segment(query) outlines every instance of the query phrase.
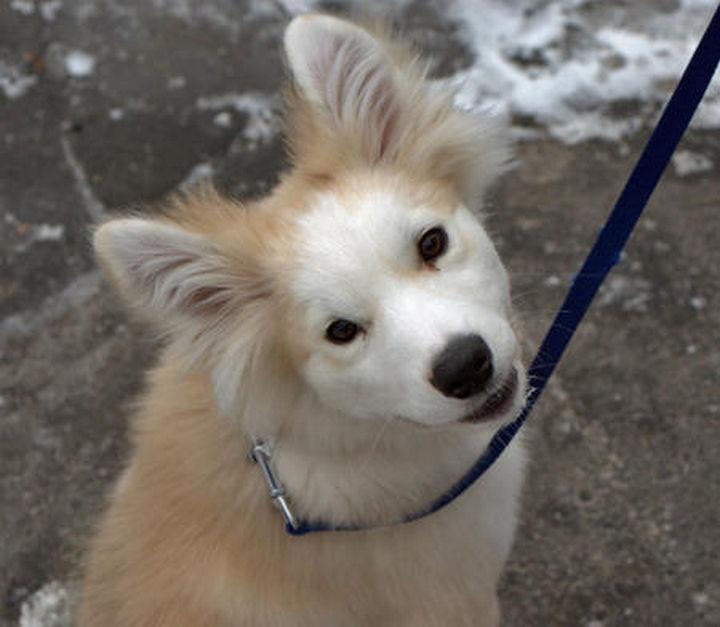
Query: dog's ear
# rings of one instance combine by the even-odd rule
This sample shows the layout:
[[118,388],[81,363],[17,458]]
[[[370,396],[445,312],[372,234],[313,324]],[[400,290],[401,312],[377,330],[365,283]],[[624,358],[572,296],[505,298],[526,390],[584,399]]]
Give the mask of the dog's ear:
[[360,138],[370,160],[382,158],[396,135],[400,106],[394,68],[382,44],[365,30],[341,19],[324,15],[307,15],[295,18],[287,28],[284,41],[289,64],[296,82],[305,98],[338,129]]
[[99,259],[124,296],[135,306],[162,321],[215,319],[227,313],[230,308],[258,298],[263,293],[257,273],[250,262],[243,264],[241,260],[228,258],[207,238],[169,223],[138,218],[125,218],[109,221],[95,231],[94,246]]
[[508,167],[510,152],[505,124],[484,112],[464,113],[453,109],[451,95],[447,90],[431,89],[426,82],[428,67],[412,47],[392,40],[381,32],[378,36],[345,20],[323,15],[307,15],[294,18],[285,32],[285,47],[290,67],[303,102],[292,109],[294,116],[288,135],[296,164],[311,173],[333,170],[340,163],[359,158],[365,163],[392,162],[421,179],[442,179],[450,182],[467,206],[480,206],[482,196],[491,182]]

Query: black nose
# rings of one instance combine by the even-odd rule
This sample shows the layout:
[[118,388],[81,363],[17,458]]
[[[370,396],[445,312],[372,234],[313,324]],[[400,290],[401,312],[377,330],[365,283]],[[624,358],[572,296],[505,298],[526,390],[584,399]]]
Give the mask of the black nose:
[[443,350],[433,361],[431,384],[446,396],[455,398],[464,399],[479,393],[486,385],[493,375],[492,354],[485,341],[479,335],[472,334],[453,337]]

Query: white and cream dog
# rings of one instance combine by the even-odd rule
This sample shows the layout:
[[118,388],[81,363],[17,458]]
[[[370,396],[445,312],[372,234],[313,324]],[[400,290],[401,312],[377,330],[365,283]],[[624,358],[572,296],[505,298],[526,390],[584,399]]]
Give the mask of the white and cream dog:
[[525,378],[513,329],[508,277],[490,240],[474,212],[486,188],[504,170],[509,154],[502,127],[487,117],[453,110],[449,95],[428,87],[425,65],[409,47],[382,33],[330,16],[306,15],[291,21],[284,42],[293,82],[288,98],[287,129],[292,168],[269,197],[247,206],[206,189],[172,201],[161,218],[125,217],[106,222],[95,233],[95,248],[105,271],[131,306],[156,325],[167,341],[133,422],[133,452],[91,548],[78,620],[81,627],[286,626],[489,626],[499,624],[496,584],[513,540],[523,469],[523,451],[514,443],[474,487],[446,509],[415,522],[365,531],[320,533],[296,538],[287,535],[257,467],[247,459],[248,443],[255,436],[273,444],[273,465],[299,517],[338,525],[383,526],[426,507],[467,471],[500,425],[514,417],[524,400]]

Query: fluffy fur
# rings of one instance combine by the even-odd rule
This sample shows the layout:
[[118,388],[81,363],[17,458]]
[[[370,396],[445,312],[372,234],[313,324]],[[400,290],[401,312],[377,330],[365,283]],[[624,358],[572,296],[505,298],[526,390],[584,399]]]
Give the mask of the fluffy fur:
[[[286,30],[285,47],[294,82],[288,97],[288,138],[294,166],[270,197],[247,206],[205,190],[173,201],[160,218],[127,217],[110,221],[95,231],[95,247],[103,268],[128,303],[166,336],[167,342],[133,422],[133,453],[90,550],[79,618],[81,627],[190,626],[494,626],[499,622],[495,587],[512,542],[523,467],[523,449],[514,443],[476,486],[445,510],[416,522],[368,532],[317,534],[299,538],[287,537],[258,470],[247,458],[249,436],[260,436],[274,443],[273,463],[300,517],[339,523],[371,525],[393,522],[427,504],[465,472],[501,422],[509,420],[522,402],[524,381],[517,339],[511,325],[508,278],[488,237],[473,212],[487,185],[502,172],[509,153],[500,127],[491,119],[454,111],[447,96],[428,88],[424,65],[411,49],[388,36],[326,15],[297,17]],[[431,363],[452,336],[481,334],[492,352],[495,375],[485,392],[468,399],[446,397],[428,381]],[[481,422],[464,422],[514,371],[520,374],[518,390],[502,414]],[[417,238],[440,224],[448,234],[448,250],[430,265],[418,258]],[[363,330],[353,342],[338,346],[325,338],[327,326],[338,318],[355,321]]]

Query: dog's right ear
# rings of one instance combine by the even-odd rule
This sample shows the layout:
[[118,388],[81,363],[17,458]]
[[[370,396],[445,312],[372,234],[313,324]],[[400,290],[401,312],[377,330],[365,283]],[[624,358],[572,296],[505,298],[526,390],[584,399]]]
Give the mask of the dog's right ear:
[[300,106],[292,99],[292,123],[288,134],[290,146],[297,165],[310,174],[325,174],[344,162],[358,158],[365,164],[375,165],[380,161],[395,163],[421,179],[448,180],[468,207],[480,206],[483,193],[492,181],[507,168],[510,152],[504,125],[484,112],[466,113],[454,110],[450,94],[445,91],[427,89],[427,66],[409,46],[393,41],[380,30],[377,36],[364,28],[335,17],[311,14],[295,17],[286,29],[284,42],[287,57],[300,98]]
[[206,237],[170,223],[139,218],[123,218],[109,221],[98,228],[94,235],[94,247],[99,260],[126,299],[134,306],[162,322],[211,320],[216,323],[218,318],[262,296],[268,290],[253,263],[242,259],[231,259]]

